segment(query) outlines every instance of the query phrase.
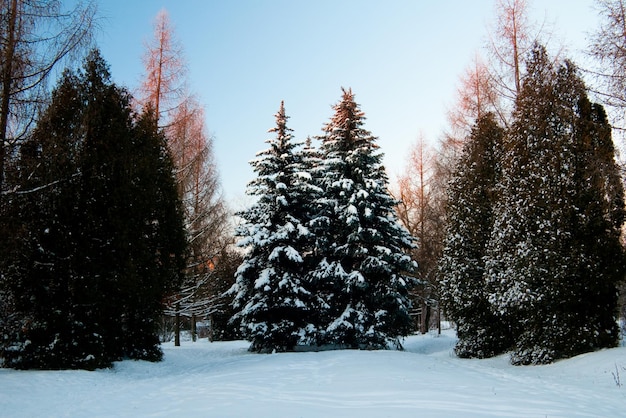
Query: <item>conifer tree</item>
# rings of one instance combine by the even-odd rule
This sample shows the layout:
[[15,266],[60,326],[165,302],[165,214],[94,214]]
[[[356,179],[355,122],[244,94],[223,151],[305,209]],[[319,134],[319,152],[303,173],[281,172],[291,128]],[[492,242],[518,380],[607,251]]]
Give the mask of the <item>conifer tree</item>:
[[162,358],[157,335],[163,309],[163,298],[179,288],[185,264],[187,242],[183,222],[184,216],[176,185],[174,174],[174,167],[165,136],[158,131],[155,113],[149,109],[138,117],[133,126],[132,154],[134,155],[125,173],[131,178],[127,203],[120,205],[127,209],[127,224],[122,226],[124,232],[131,231],[129,237],[129,259],[127,266],[132,264],[135,274],[133,286],[125,290],[126,303],[123,308],[124,312],[121,335],[123,339],[121,356],[135,359],[158,360]]
[[54,93],[50,105],[39,121],[33,134],[21,148],[17,184],[21,184],[21,192],[11,201],[15,211],[20,212],[18,234],[13,237],[16,250],[11,257],[12,268],[6,272],[10,293],[15,302],[13,315],[18,319],[4,330],[7,334],[3,355],[6,367],[25,368],[92,368],[108,365],[101,334],[97,329],[88,329],[88,325],[93,323],[92,313],[96,300],[87,278],[81,274],[77,254],[79,246],[75,206],[80,197],[79,177],[80,151],[83,143],[82,136],[72,127],[80,125],[82,110],[78,77],[67,70]]
[[[318,186],[319,179],[322,174],[320,169],[322,157],[319,150],[312,145],[312,139],[308,136],[302,147],[296,150],[295,157],[295,164],[297,175],[295,179],[298,185],[297,191],[300,201],[303,202],[304,217],[307,221],[307,226],[315,216],[317,210],[315,203],[324,193],[322,189]],[[309,243],[312,248],[310,250],[312,256],[307,260],[312,263],[307,267],[307,271],[313,270],[319,260],[315,260],[315,238],[311,236],[312,242]]]
[[308,257],[312,251],[312,235],[307,226],[308,207],[306,186],[308,174],[300,172],[300,166],[291,131],[288,127],[283,102],[276,116],[276,127],[270,130],[277,137],[267,140],[269,148],[258,153],[256,159],[250,162],[258,177],[249,183],[247,193],[258,197],[258,201],[240,215],[245,221],[237,230],[237,234],[242,238],[238,245],[248,249],[245,259],[237,271],[235,284],[231,290],[235,295],[234,305],[237,311],[232,320],[240,323],[243,335],[252,342],[250,351],[263,352],[292,350],[296,345],[311,344],[315,329],[311,321],[318,307],[316,295],[312,293],[307,282]]
[[390,344],[400,347],[399,337],[407,335],[412,326],[409,310],[408,290],[414,282],[406,273],[414,270],[414,264],[406,253],[413,245],[411,235],[399,224],[394,211],[395,202],[388,193],[388,179],[382,164],[382,156],[371,133],[363,128],[365,117],[355,101],[351,90],[344,90],[342,99],[334,108],[335,114],[325,128],[321,147],[322,161],[319,171],[319,186],[324,193],[317,201],[317,216],[312,222],[317,238],[317,251],[321,260],[314,273],[316,289],[325,297],[327,309],[322,313],[319,340],[320,344],[337,344],[352,347],[382,348]]
[[572,145],[565,145],[574,150],[575,167],[569,170],[571,179],[567,184],[572,188],[567,192],[573,202],[569,215],[572,226],[568,273],[570,278],[565,284],[568,298],[566,305],[571,311],[560,320],[565,324],[562,339],[557,341],[556,349],[560,357],[568,357],[589,351],[615,346],[619,340],[617,321],[617,285],[622,280],[626,271],[624,250],[620,238],[624,217],[624,192],[619,168],[616,162],[615,149],[611,135],[611,128],[602,105],[589,102],[586,89],[573,63],[567,61],[557,70],[555,93],[563,98],[569,111],[565,115],[566,120],[574,120],[572,130],[568,132]]
[[501,153],[504,137],[504,131],[496,122],[493,114],[488,113],[477,121],[466,143],[449,186],[446,239],[442,258],[439,265],[441,276],[440,289],[442,302],[447,317],[456,323],[458,340],[455,350],[459,357],[489,357],[500,353],[511,347],[512,342],[506,326],[489,304],[489,293],[485,280],[484,258],[493,223],[493,207],[496,201],[496,189],[501,176]]
[[176,285],[183,267],[185,242],[181,211],[172,171],[172,166],[164,139],[157,133],[154,115],[147,113],[136,121],[132,114],[129,95],[110,81],[109,69],[97,50],[86,58],[84,70],[78,73],[66,72],[32,138],[22,147],[20,172],[25,178],[18,207],[26,216],[22,226],[24,247],[16,266],[13,294],[19,315],[24,319],[20,328],[15,329],[2,355],[7,366],[23,368],[93,368],[107,366],[113,361],[123,358],[158,360],[161,356],[156,330],[164,294]]
[[[536,45],[527,64],[527,72],[517,103],[510,135],[506,144],[502,167],[501,198],[494,208],[494,223],[486,257],[487,280],[493,286],[490,300],[497,312],[505,317],[515,339],[515,349],[511,359],[514,364],[545,363],[591,350],[614,345],[617,341],[617,326],[612,319],[616,310],[616,279],[622,272],[623,256],[617,233],[623,221],[623,190],[618,185],[608,125],[600,107],[589,104],[584,86],[571,63],[556,66],[551,63],[544,48]],[[605,183],[598,181],[600,166],[604,171]]]
[[100,277],[103,284],[99,298],[108,302],[100,304],[100,319],[114,357],[125,357],[159,360],[161,355],[156,334],[161,305],[164,295],[178,286],[184,264],[185,238],[182,220],[182,213],[173,176],[173,168],[164,137],[158,133],[155,114],[149,110],[136,123],[131,115],[130,97],[111,82],[107,65],[97,52],[88,57],[83,76],[86,101],[84,128],[86,133],[82,171],[91,175],[82,177],[81,187],[83,194],[78,206],[84,222],[81,227],[86,239],[82,246],[89,254],[85,259],[93,258],[84,268],[91,277]]

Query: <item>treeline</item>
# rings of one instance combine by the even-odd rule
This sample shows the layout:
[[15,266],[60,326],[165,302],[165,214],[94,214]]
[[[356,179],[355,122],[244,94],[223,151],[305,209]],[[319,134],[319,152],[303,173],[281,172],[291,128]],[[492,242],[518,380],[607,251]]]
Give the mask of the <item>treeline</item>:
[[[351,90],[345,90],[321,136],[296,143],[282,103],[267,147],[251,162],[256,176],[247,187],[255,203],[240,213],[235,235],[243,251],[233,249],[228,210],[224,202],[201,107],[185,86],[185,60],[165,12],[156,17],[154,39],[145,49],[145,78],[135,96],[112,82],[107,64],[96,48],[90,50],[80,69],[67,68],[50,94],[42,81],[67,58],[86,49],[95,14],[94,3],[79,3],[72,14],[61,13],[57,2],[15,0],[4,4],[0,24],[2,67],[0,78],[0,357],[3,366],[19,368],[98,368],[123,358],[160,360],[159,332],[165,314],[174,325],[173,337],[179,345],[181,316],[195,325],[197,319],[210,321],[215,338],[247,337],[256,353],[300,349],[401,347],[402,338],[415,330],[412,314],[419,312],[421,332],[428,331],[434,308],[457,325],[457,355],[482,358],[510,351],[513,364],[538,364],[618,344],[618,290],[626,265],[621,233],[625,218],[623,182],[612,136],[623,121],[626,60],[623,29],[626,18],[622,0],[600,1],[603,24],[592,42],[598,68],[580,71],[572,61],[548,52],[527,24],[525,1],[498,1],[499,22],[489,47],[491,61],[477,59],[462,79],[458,105],[450,111],[450,127],[437,151],[427,149],[423,140],[412,150],[411,161],[392,196],[376,139],[364,126],[365,117]],[[594,90],[584,84],[582,74],[598,77]],[[49,33],[38,38],[39,27],[49,27]]]
[[[401,347],[399,338],[414,330],[409,313],[411,303],[425,296],[410,291],[429,286],[437,290],[437,301],[447,318],[456,324],[458,337],[456,352],[461,357],[488,357],[510,351],[512,364],[540,364],[602,348],[617,346],[619,340],[618,315],[618,285],[624,278],[626,257],[620,240],[625,213],[623,184],[605,108],[589,100],[587,89],[572,61],[552,59],[541,44],[536,43],[525,59],[520,88],[507,127],[490,110],[478,117],[451,168],[445,203],[445,232],[442,236],[441,255],[428,265],[435,279],[429,283],[407,256],[412,252],[418,262],[420,253],[407,229],[400,227],[384,169],[373,136],[363,128],[364,116],[350,91],[345,91],[330,122],[325,127],[318,150],[310,142],[295,145],[282,104],[277,116],[276,138],[268,140],[270,148],[259,153],[252,165],[258,177],[249,184],[248,194],[259,197],[257,203],[240,215],[245,221],[237,231],[247,252],[234,286],[236,314],[234,318],[252,344],[251,351],[291,351],[300,345],[319,350],[322,346],[364,348]],[[423,229],[411,232],[422,239]]]

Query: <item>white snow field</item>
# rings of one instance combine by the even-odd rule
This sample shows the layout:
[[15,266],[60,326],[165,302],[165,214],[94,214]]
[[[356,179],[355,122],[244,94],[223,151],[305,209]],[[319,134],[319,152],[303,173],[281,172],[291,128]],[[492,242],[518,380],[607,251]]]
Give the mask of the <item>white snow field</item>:
[[456,358],[451,350],[456,340],[451,330],[441,335],[410,336],[405,342],[405,351],[357,351],[353,350],[272,354],[248,354],[246,342],[183,342],[182,348],[164,344],[165,360],[160,363],[125,361],[117,363],[113,369],[94,371],[19,371],[0,369],[0,417],[12,417],[342,417],[626,417],[626,346],[583,355],[550,365],[517,367],[509,365],[507,355],[485,360],[467,360]]

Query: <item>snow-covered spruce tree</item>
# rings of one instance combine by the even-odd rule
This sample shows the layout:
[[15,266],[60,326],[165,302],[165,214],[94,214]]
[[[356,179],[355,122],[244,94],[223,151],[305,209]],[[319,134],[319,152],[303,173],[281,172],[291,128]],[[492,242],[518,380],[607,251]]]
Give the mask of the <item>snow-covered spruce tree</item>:
[[311,222],[317,238],[317,251],[321,260],[314,273],[316,290],[324,297],[328,307],[321,316],[318,344],[332,344],[356,348],[384,348],[391,344],[401,348],[399,337],[407,335],[412,328],[408,290],[415,282],[408,274],[416,267],[406,251],[413,247],[412,237],[398,222],[394,209],[395,201],[388,192],[388,180],[382,162],[382,156],[371,133],[363,128],[365,117],[355,101],[351,90],[343,90],[342,100],[334,106],[335,114],[325,128],[321,150],[322,159],[318,179],[323,195],[317,202],[317,217]]
[[484,358],[502,353],[512,345],[508,329],[499,316],[493,311],[488,299],[489,295],[485,280],[484,258],[493,222],[493,207],[496,197],[496,186],[500,180],[500,159],[505,131],[496,123],[494,115],[490,113],[478,119],[466,143],[449,186],[446,236],[443,255],[440,261],[440,286],[441,302],[447,316],[457,324],[458,342],[455,349],[458,356]]
[[288,351],[299,345],[308,345],[314,342],[315,328],[312,319],[319,307],[316,295],[312,293],[307,282],[308,258],[313,252],[314,238],[307,227],[309,212],[308,185],[309,175],[300,171],[300,162],[291,131],[288,127],[283,102],[276,116],[276,127],[270,130],[277,137],[267,140],[269,148],[258,153],[256,159],[250,162],[258,177],[248,184],[247,194],[258,197],[257,201],[248,209],[238,214],[244,221],[235,231],[241,239],[239,245],[247,249],[245,259],[237,271],[235,284],[230,290],[235,294],[234,305],[236,312],[232,320],[240,325],[244,337],[251,341],[250,351],[261,352]]
[[491,286],[490,300],[495,310],[506,318],[515,340],[515,348],[510,361],[515,364],[540,364],[599,348],[614,345],[617,340],[615,284],[623,269],[623,255],[618,239],[623,217],[623,198],[614,164],[609,129],[600,107],[589,104],[584,86],[571,63],[554,66],[543,47],[535,46],[527,64],[527,72],[514,114],[514,121],[505,147],[500,198],[494,209],[494,223],[486,257],[487,278]]

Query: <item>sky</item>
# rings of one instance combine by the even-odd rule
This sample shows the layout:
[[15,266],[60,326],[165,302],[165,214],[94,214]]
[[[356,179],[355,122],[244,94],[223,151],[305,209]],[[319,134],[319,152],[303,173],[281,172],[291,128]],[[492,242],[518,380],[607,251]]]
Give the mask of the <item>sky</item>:
[[[364,127],[377,137],[391,183],[404,168],[411,147],[421,136],[435,147],[446,128],[446,113],[454,104],[460,77],[488,40],[489,28],[495,20],[495,0],[387,0],[147,0],[99,0],[100,27],[96,37],[103,56],[110,66],[114,82],[133,90],[140,84],[144,70],[141,59],[146,42],[152,38],[154,18],[161,9],[167,10],[177,38],[183,47],[188,69],[189,86],[205,109],[207,130],[213,139],[214,151],[226,199],[234,209],[240,209],[251,201],[245,194],[246,184],[255,177],[248,162],[264,149],[282,99],[296,139],[302,141],[308,136],[320,135],[333,113],[332,106],[340,100],[342,87],[351,88],[367,119]],[[565,46],[569,57],[576,61],[599,22],[593,0],[529,1],[532,21],[551,28],[551,41]]]

